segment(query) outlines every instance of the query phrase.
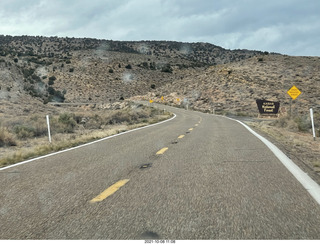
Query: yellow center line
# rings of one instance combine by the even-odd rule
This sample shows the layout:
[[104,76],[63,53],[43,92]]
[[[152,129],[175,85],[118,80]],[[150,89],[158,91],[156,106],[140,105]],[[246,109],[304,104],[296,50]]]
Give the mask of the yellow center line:
[[198,126],[200,124],[195,124],[195,126]]
[[193,129],[194,128],[190,128],[189,131],[192,131]]
[[183,138],[185,135],[181,135],[177,138],[179,139]]
[[125,179],[117,182],[108,188],[96,197],[91,200],[90,203],[93,203],[102,201],[108,197],[116,192],[121,187],[125,185],[129,180],[130,179]]
[[156,155],[158,155],[163,154],[167,149],[168,151],[168,147],[165,147],[163,148],[156,153]]

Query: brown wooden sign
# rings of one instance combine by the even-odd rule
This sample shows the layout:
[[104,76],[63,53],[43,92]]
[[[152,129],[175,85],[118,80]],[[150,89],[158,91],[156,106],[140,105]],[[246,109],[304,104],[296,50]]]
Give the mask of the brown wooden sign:
[[257,99],[256,101],[260,114],[266,114],[264,115],[271,114],[277,114],[279,110],[280,104],[279,102],[275,102],[271,101]]

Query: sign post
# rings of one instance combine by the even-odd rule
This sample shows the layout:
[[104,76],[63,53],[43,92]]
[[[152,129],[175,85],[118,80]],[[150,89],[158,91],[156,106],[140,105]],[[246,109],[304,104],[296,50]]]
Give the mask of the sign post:
[[314,141],[316,140],[315,132],[314,123],[313,114],[313,110],[314,109],[310,108],[310,116],[312,125],[312,129]]
[[301,93],[301,92],[296,86],[292,86],[287,92],[287,94],[293,99],[291,100],[290,101],[290,118],[292,114],[292,100],[295,100]]
[[49,142],[51,143],[52,142],[51,138],[50,125],[49,119],[49,115],[46,115],[46,119],[47,123],[48,131]]

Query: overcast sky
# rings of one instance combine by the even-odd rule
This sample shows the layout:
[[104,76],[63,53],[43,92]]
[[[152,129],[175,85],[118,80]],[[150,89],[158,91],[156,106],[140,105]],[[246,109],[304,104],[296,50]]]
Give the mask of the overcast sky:
[[320,56],[320,0],[0,0],[0,34],[7,35],[34,35],[68,37],[87,37],[112,40],[164,40],[188,42],[208,42],[229,49],[245,49],[266,51],[299,56]]

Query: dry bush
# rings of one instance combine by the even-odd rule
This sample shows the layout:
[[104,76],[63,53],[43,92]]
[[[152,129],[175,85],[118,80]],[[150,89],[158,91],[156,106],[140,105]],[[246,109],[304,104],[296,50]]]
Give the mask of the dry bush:
[[52,128],[52,132],[55,133],[74,133],[75,129],[76,129],[77,123],[75,119],[75,115],[71,113],[62,113],[57,117],[53,117],[50,123],[51,123],[50,129],[51,128]]
[[0,127],[0,147],[9,146],[16,146],[17,144],[16,140],[15,139],[13,134],[11,133],[5,128],[1,126]]
[[[140,105],[136,106],[132,105],[125,108],[117,110],[91,111],[86,111],[70,113],[63,112],[50,116],[50,125],[52,137],[52,143],[43,143],[47,134],[47,128],[46,119],[44,114],[37,114],[30,116],[8,118],[3,124],[4,126],[0,126],[0,147],[6,147],[5,150],[1,153],[0,166],[8,165],[37,156],[71,147],[124,131],[160,121],[169,118],[172,114],[151,107]],[[13,145],[18,145],[18,147],[10,149]]]
[[271,125],[276,126],[282,128],[288,129],[289,131],[296,132],[308,132],[311,128],[311,122],[309,117],[307,116],[298,116],[294,118],[286,117],[281,118],[272,123]]

